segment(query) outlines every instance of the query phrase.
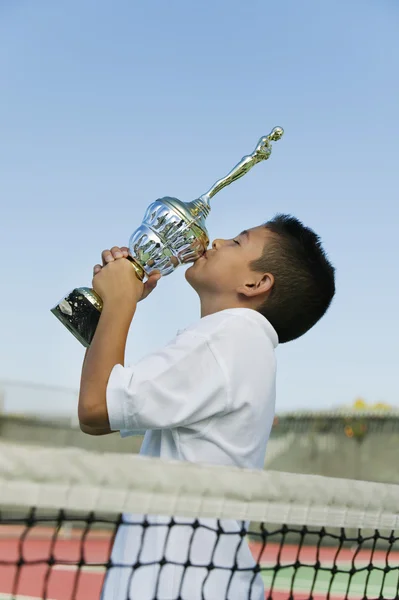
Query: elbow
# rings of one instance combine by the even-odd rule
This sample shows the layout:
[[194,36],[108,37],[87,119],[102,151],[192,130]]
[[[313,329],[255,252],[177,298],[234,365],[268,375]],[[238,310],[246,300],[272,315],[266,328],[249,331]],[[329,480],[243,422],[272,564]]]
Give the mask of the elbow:
[[80,425],[81,430],[85,433],[92,434],[90,430],[95,429],[100,429],[105,427],[109,427],[109,422],[107,409],[105,401],[104,404],[100,406],[98,405],[91,405],[86,406],[82,403],[79,403],[78,413],[78,417]]
[[85,434],[90,435],[94,435],[96,434],[96,430],[90,428],[86,425],[80,421],[79,420],[80,430]]
[[87,428],[93,427],[93,411],[81,405],[84,403],[80,400],[78,410],[78,417],[81,430],[85,432],[84,429],[89,429]]
[[111,430],[108,428],[104,429],[100,429],[89,427],[81,422],[79,423],[80,427],[80,430],[85,434],[93,436],[103,435],[107,433],[111,433]]

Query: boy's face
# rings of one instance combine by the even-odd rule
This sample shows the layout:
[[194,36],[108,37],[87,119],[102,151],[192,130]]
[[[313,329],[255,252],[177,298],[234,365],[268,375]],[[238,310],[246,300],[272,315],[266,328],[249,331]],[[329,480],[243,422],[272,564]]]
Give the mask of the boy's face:
[[260,257],[270,234],[264,226],[260,226],[244,231],[232,239],[217,239],[213,242],[212,247],[186,271],[186,279],[200,296],[204,294],[219,294],[226,297],[235,297],[240,293],[245,293],[245,289],[251,290],[258,280],[260,274],[251,270],[250,263]]

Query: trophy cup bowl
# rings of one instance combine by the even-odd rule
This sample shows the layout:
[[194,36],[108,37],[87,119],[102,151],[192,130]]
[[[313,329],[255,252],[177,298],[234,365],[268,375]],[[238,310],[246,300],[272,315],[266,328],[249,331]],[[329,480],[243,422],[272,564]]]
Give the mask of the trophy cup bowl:
[[[223,178],[217,181],[208,192],[191,202],[183,202],[171,196],[159,199],[149,205],[140,226],[132,234],[129,241],[130,260],[138,278],[142,280],[154,270],[159,270],[163,276],[168,275],[181,265],[194,262],[203,255],[210,243],[205,221],[210,211],[210,199],[222,189],[248,172],[255,164],[270,157],[271,151],[271,143],[280,140],[283,134],[283,128],[275,127],[270,134],[261,138],[252,154],[244,156],[240,162]],[[85,286],[74,289],[57,304],[51,311],[76,338],[86,347],[90,346],[100,317],[103,303],[101,299],[95,291]]]

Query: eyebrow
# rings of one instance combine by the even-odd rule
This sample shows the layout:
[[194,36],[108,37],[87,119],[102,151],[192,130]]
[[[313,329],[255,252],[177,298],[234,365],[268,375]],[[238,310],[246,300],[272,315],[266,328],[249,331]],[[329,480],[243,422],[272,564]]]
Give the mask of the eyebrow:
[[248,230],[244,230],[238,235],[245,235],[247,238],[248,240],[249,236],[249,232]]

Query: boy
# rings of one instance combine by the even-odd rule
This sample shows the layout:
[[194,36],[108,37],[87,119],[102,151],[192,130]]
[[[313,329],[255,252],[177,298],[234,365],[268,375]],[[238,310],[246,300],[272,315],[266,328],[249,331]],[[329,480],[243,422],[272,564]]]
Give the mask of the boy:
[[[129,261],[120,259],[127,255],[127,248],[103,251],[103,268],[98,264],[94,269],[93,287],[103,300],[104,306],[96,333],[83,365],[78,414],[82,430],[94,436],[119,430],[123,436],[138,429],[147,429],[141,451],[146,456],[263,469],[266,447],[274,416],[276,368],[274,350],[277,345],[297,338],[306,332],[324,315],[335,293],[334,270],[323,250],[318,236],[294,217],[280,214],[264,225],[250,229],[229,240],[216,239],[209,250],[186,271],[186,279],[200,296],[201,320],[181,333],[160,352],[155,352],[132,367],[123,367],[126,340],[137,303],[154,289],[160,276],[153,273],[144,285],[137,279]],[[143,538],[142,516],[126,516],[126,522],[137,523],[119,527],[112,557],[115,564],[131,566],[110,568],[103,592],[103,599],[200,599],[259,600],[265,596],[261,577],[250,570],[255,564],[239,533],[241,526],[235,521],[223,521],[216,540],[217,522],[202,518],[191,543],[192,527],[177,526],[167,527],[168,519],[154,517]],[[166,555],[171,564],[160,567],[157,563]],[[225,567],[235,563],[239,566],[233,575]],[[191,565],[185,567],[176,565],[188,561],[188,552]],[[206,568],[212,557],[213,570]],[[188,518],[178,523],[193,523]],[[137,565],[130,580],[132,565]]]

